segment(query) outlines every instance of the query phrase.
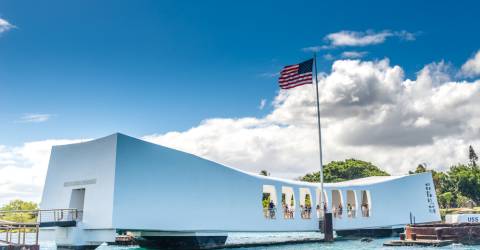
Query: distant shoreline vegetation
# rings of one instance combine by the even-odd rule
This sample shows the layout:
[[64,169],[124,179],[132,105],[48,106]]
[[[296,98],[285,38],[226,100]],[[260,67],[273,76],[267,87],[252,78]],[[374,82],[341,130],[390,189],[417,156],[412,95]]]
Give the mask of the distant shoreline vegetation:
[[[16,199],[1,207],[0,206],[0,211],[29,211],[38,209],[38,204],[34,202],[27,201],[23,201],[19,199]],[[23,223],[36,223],[37,219],[36,215],[30,213],[18,212],[19,213],[11,212],[13,213],[0,214],[0,220]]]
[[[390,176],[390,174],[369,162],[364,161],[355,159],[347,159],[344,161],[333,161],[324,166],[324,182],[330,183],[346,181],[361,178],[373,176]],[[299,180],[310,182],[320,182],[320,175],[318,171],[313,173],[309,173],[304,176],[299,178]]]
[[[469,157],[469,163],[461,163],[452,166],[445,172],[439,172],[429,169],[423,164],[418,165],[414,171],[409,171],[409,174],[415,174],[427,172],[431,172],[433,180],[435,185],[438,202],[440,207],[446,209],[464,207],[474,207],[480,204],[480,170],[478,164],[478,156],[471,145],[468,149]],[[390,174],[369,162],[353,159],[348,159],[344,161],[333,161],[324,166],[324,181],[328,183],[340,182],[360,178],[375,176],[389,176]],[[320,177],[319,172],[309,173],[297,179],[302,181],[313,182],[320,182]]]

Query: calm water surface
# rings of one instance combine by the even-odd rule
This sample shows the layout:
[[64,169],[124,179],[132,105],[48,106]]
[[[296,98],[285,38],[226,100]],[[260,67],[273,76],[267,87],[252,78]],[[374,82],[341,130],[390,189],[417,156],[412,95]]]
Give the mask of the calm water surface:
[[[436,247],[421,247],[417,248],[411,247],[383,247],[383,243],[389,240],[397,239],[399,238],[383,238],[379,239],[375,239],[371,242],[362,242],[359,240],[337,240],[333,243],[314,243],[296,244],[256,247],[234,248],[235,249],[245,249],[260,250],[264,249],[269,250],[310,250],[314,249],[337,250],[354,250],[373,249],[396,250],[410,250],[414,249],[431,250],[453,249],[458,250],[471,250],[476,249],[480,250],[480,246],[465,246],[460,244],[456,244],[440,248]],[[254,233],[247,234],[245,233],[236,233],[234,234],[230,234],[227,243],[233,244],[238,243],[261,242],[266,242],[288,240],[303,238],[317,238],[322,236],[315,233]],[[99,250],[142,250],[142,248],[136,247],[126,247],[102,245],[96,249]],[[56,246],[54,242],[40,242],[40,250],[56,250]],[[0,239],[3,239],[1,234],[0,232]],[[33,240],[33,237],[27,237]]]
[[454,249],[459,250],[476,249],[480,249],[480,246],[473,246],[453,245],[445,247],[437,248],[439,247],[422,247],[418,248],[412,247],[384,247],[383,244],[384,242],[390,240],[397,239],[399,238],[384,238],[380,239],[376,239],[371,242],[362,242],[359,240],[340,240],[333,243],[309,243],[303,244],[281,245],[265,247],[258,247],[236,248],[237,249],[245,249],[260,250],[264,249],[269,250],[310,250],[314,249],[331,250],[360,250],[373,249],[396,250],[402,250],[423,249],[427,250]]
[[[233,249],[272,250],[310,250],[314,249],[337,250],[360,250],[373,249],[396,250],[411,250],[417,248],[411,247],[384,247],[383,243],[389,240],[399,239],[397,238],[383,238],[379,239],[375,239],[371,242],[362,242],[359,240],[337,240],[333,243],[312,243],[298,244],[282,245],[255,247],[235,248]],[[289,240],[303,238],[318,238],[322,236],[317,233],[269,233],[252,233],[248,234],[244,233],[236,233],[234,234],[230,234],[227,243],[233,244],[235,243],[275,241]],[[476,249],[480,250],[480,246],[465,246],[458,244],[440,248],[436,247],[421,247],[422,250],[441,250],[446,249],[465,250]],[[105,246],[100,246],[97,250],[140,250],[141,248]]]

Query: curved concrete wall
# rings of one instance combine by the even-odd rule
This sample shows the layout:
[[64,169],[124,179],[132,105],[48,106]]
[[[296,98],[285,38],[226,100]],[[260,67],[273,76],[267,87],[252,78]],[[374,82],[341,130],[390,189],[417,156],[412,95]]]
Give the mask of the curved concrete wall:
[[[85,207],[84,222],[87,229],[124,229],[150,231],[194,231],[199,232],[242,231],[314,231],[318,229],[315,207],[318,203],[316,194],[320,185],[255,175],[233,169],[193,155],[140,140],[120,134],[116,134],[86,143],[54,147],[51,158],[41,205],[42,208],[68,208],[72,188],[85,188]],[[355,218],[346,217],[346,200],[343,201],[344,217],[334,220],[335,230],[382,227],[389,227],[409,223],[409,212],[414,213],[417,222],[436,221],[440,219],[434,190],[432,199],[436,211],[432,213],[426,195],[425,185],[433,185],[431,174],[391,177],[373,177],[343,183],[325,184],[329,207],[332,201],[332,190],[339,190],[345,200],[348,190],[353,190],[357,198],[357,212]],[[263,212],[262,201],[263,184],[274,186],[277,194],[277,219],[266,219]],[[282,215],[281,201],[282,187],[292,187],[296,203],[294,219],[284,219]],[[313,210],[311,219],[302,219],[300,215],[300,187],[310,190]],[[361,190],[367,190],[371,195],[371,217],[362,217],[360,212]]]
[[[296,223],[282,219],[268,220],[264,218],[261,200],[262,196],[263,185],[274,185],[279,194],[283,183],[267,179],[257,178],[196,156],[157,145],[148,143],[129,137],[120,136],[118,140],[117,166],[115,182],[114,215],[114,227],[122,228],[148,230],[183,231],[271,231],[294,230],[311,230],[318,227],[318,222],[314,220],[300,220],[300,214],[296,215]],[[295,197],[299,197],[298,190],[301,186],[288,184],[295,190]]]

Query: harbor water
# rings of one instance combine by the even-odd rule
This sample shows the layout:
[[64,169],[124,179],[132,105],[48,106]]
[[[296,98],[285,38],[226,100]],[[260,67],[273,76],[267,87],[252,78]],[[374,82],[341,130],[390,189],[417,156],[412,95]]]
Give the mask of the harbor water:
[[[353,240],[343,240],[337,238],[335,242],[331,243],[309,243],[287,244],[266,246],[229,248],[224,249],[235,249],[244,250],[248,249],[255,250],[312,250],[316,249],[335,250],[364,250],[362,249],[405,250],[420,249],[425,250],[444,249],[467,250],[480,250],[480,246],[468,246],[459,244],[455,244],[444,247],[423,247],[419,248],[411,247],[383,247],[384,242],[399,238],[376,238],[369,242],[363,242],[359,239]],[[231,233],[227,242],[227,244],[232,244],[272,242],[277,242],[301,239],[302,238],[317,238],[320,236],[316,233]],[[143,250],[143,248],[132,246],[112,246],[104,244],[96,248],[99,250]],[[56,250],[56,246],[54,242],[40,241],[40,250]],[[33,241],[34,239],[33,235],[30,235],[30,240]],[[0,239],[2,239],[3,234],[0,232]]]

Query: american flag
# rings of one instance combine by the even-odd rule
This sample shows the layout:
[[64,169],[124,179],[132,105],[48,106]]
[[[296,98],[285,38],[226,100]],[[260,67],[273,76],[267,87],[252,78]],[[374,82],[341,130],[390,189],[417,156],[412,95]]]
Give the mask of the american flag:
[[280,88],[284,89],[288,89],[307,84],[312,84],[312,74],[313,58],[305,61],[298,64],[286,66],[281,71],[279,79],[279,84]]

